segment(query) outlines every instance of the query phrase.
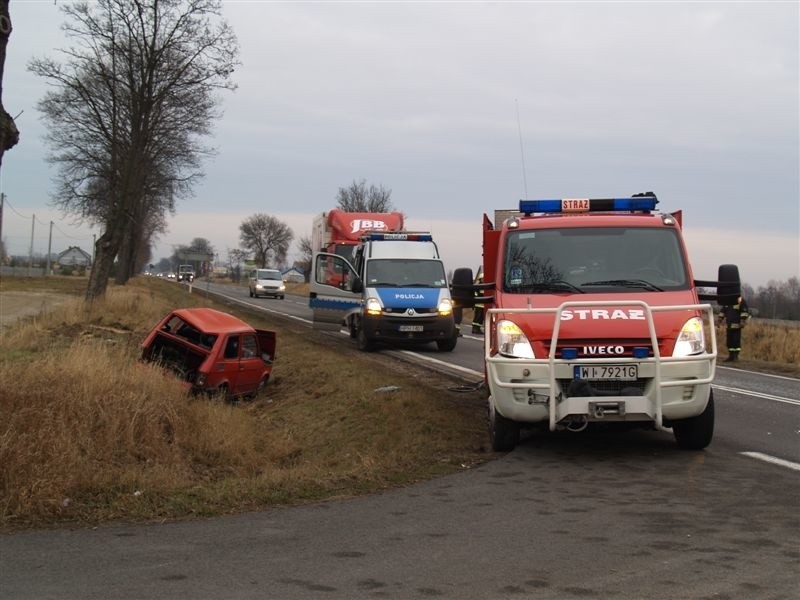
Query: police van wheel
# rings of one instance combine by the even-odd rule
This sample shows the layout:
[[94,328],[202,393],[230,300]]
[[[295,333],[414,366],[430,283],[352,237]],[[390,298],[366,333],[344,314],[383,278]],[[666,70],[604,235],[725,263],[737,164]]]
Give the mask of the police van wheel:
[[519,441],[520,431],[519,424],[510,419],[506,418],[496,411],[490,397],[488,406],[489,420],[489,432],[492,449],[497,452],[507,452],[513,450]]
[[456,347],[458,336],[456,331],[452,338],[441,340],[436,340],[437,349],[441,352],[450,352]]
[[672,422],[673,433],[679,447],[691,450],[700,450],[706,448],[710,443],[713,437],[714,425],[714,408],[713,391],[709,396],[708,404],[703,412],[698,416],[686,419],[677,420]]
[[359,327],[356,336],[357,346],[360,351],[367,352],[372,352],[375,348],[374,343],[370,340],[368,338],[363,328],[364,327]]

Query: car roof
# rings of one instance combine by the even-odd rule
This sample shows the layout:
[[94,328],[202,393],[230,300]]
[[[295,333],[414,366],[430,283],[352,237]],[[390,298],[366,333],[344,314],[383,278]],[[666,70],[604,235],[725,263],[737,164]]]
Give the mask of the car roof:
[[254,328],[240,319],[230,314],[210,308],[186,308],[173,311],[173,314],[178,316],[185,321],[193,325],[198,329],[204,332],[221,334],[244,330],[254,332]]

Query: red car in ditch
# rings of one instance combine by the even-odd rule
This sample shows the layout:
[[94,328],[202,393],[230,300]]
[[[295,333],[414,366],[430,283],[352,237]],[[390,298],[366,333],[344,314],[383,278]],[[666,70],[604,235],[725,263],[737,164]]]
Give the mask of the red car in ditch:
[[222,393],[229,399],[241,396],[255,396],[263,390],[270,376],[275,356],[276,336],[274,331],[256,329],[233,315],[209,308],[183,308],[169,313],[155,326],[142,343],[142,360],[156,362],[177,373],[193,390],[211,393]]

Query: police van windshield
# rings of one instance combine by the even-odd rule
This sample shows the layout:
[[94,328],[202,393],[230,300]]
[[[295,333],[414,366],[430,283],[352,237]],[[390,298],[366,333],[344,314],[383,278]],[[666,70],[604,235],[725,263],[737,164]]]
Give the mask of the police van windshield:
[[690,283],[680,242],[676,230],[664,228],[578,228],[521,230],[509,233],[506,243],[503,277],[503,291],[511,293],[558,293],[627,292],[634,290],[655,291],[688,289]]
[[366,285],[370,287],[426,287],[439,288],[446,287],[446,279],[443,264],[437,260],[401,259],[372,259],[367,262]]

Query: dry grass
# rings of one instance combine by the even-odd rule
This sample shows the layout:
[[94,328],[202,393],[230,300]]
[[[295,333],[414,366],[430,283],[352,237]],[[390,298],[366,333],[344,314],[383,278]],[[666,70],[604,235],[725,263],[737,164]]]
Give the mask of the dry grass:
[[[169,310],[181,306],[212,304],[199,294],[187,295],[183,287],[143,278],[123,288],[110,288],[107,298],[88,309],[79,299],[9,329],[0,340],[0,527],[9,528],[68,522],[94,523],[114,519],[143,520],[217,514],[357,494],[426,478],[486,459],[483,404],[478,392],[459,395],[447,389],[451,382],[426,375],[424,381],[384,356],[359,354],[344,340],[312,334],[296,325],[259,314],[241,314],[249,323],[278,331],[278,354],[273,377],[264,395],[254,402],[230,405],[215,399],[189,397],[171,375],[138,361],[139,343],[151,326]],[[392,393],[375,391],[389,384],[400,388]]]

